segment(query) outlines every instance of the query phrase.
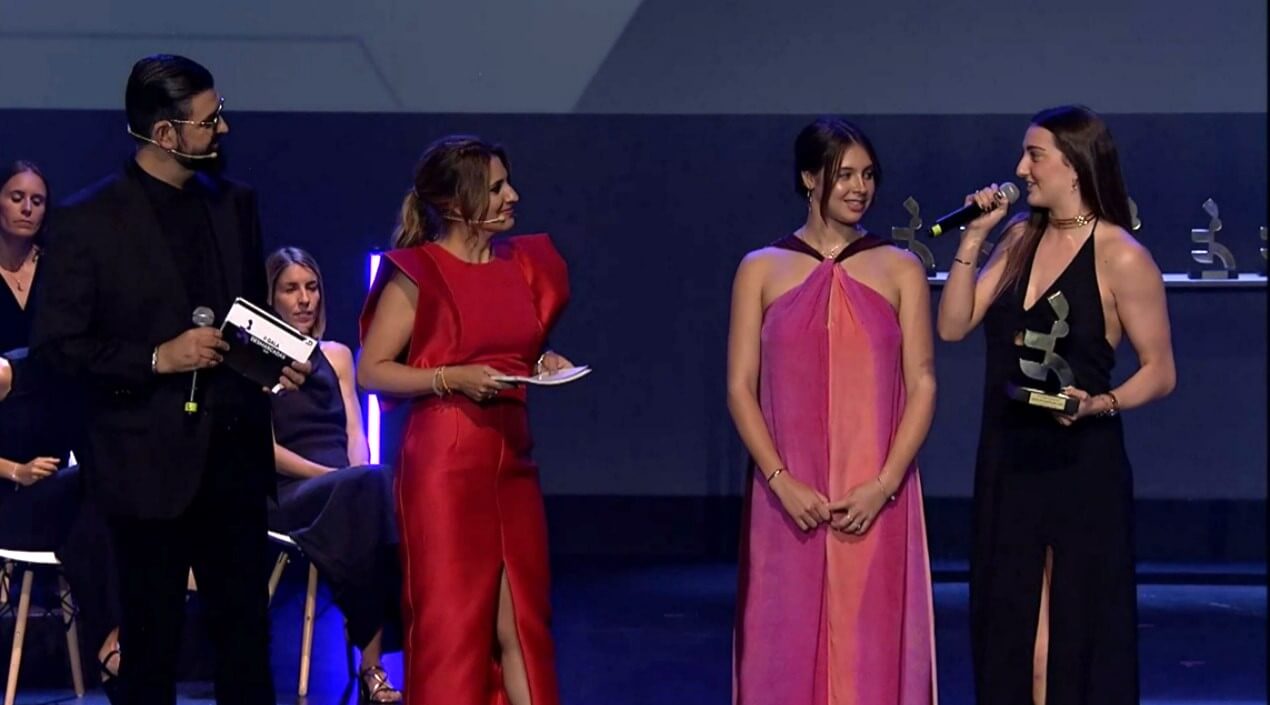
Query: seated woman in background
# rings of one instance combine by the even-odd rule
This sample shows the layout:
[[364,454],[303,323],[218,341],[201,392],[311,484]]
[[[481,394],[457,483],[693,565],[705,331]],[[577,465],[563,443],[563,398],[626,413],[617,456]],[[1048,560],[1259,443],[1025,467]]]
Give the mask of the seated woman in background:
[[[269,529],[291,536],[329,584],[333,598],[345,616],[349,640],[361,650],[358,684],[364,702],[400,702],[403,694],[392,686],[381,664],[385,626],[398,626],[401,577],[397,554],[397,535],[392,500],[392,468],[370,463],[350,348],[337,342],[322,340],[311,361],[314,370],[297,392],[275,396],[272,401],[278,483],[277,502],[270,505]],[[320,340],[325,328],[324,290],[320,270],[312,256],[299,248],[285,247],[271,254],[266,263],[271,305],[278,315],[301,332]]]
[[[49,188],[37,166],[19,160],[0,175],[0,317],[0,546],[14,550],[55,552],[79,610],[80,631],[85,642],[96,649],[103,682],[108,682],[117,674],[119,665],[117,581],[104,516],[84,495],[77,466],[67,467],[75,424],[66,417],[70,403],[38,362],[26,356],[32,319],[27,305],[40,258]],[[45,281],[40,286],[56,286],[57,282]]]

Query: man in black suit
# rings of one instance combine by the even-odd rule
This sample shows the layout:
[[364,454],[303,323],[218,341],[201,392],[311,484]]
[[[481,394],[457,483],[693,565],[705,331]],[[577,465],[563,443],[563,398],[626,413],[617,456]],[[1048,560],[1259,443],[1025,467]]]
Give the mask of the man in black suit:
[[[220,322],[236,295],[264,305],[267,295],[255,192],[215,175],[221,138],[230,131],[211,74],[198,63],[179,56],[160,55],[143,58],[133,68],[125,90],[128,130],[137,142],[135,157],[122,170],[72,197],[57,215],[33,290],[32,354],[70,378],[80,392],[84,439],[77,450],[89,488],[107,512],[118,553],[122,608],[119,701],[129,705],[167,705],[175,702],[175,672],[188,571],[192,566],[216,649],[215,690],[218,704],[276,703],[269,663],[267,596],[266,500],[275,483],[268,394],[231,370],[217,366],[227,345],[215,326],[195,327],[190,320],[195,307],[209,307]],[[284,371],[283,388],[294,391],[309,369],[304,364]],[[184,408],[193,388],[199,409],[191,414]]]

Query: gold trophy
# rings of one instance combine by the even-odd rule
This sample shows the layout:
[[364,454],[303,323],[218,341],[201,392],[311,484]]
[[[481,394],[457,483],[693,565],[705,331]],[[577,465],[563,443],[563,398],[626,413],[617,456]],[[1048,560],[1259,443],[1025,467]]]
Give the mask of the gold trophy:
[[[1015,341],[1021,346],[1044,353],[1043,361],[1019,360],[1020,368],[1027,377],[1044,383],[1051,373],[1057,379],[1059,390],[1074,386],[1074,374],[1068,362],[1055,352],[1057,342],[1068,335],[1070,329],[1067,319],[1070,311],[1068,302],[1060,290],[1048,296],[1046,300],[1057,317],[1047,334],[1025,329]],[[1035,407],[1059,412],[1073,416],[1079,407],[1079,399],[1060,392],[1051,392],[1038,388],[1017,386],[1012,384],[1007,387],[1007,394],[1013,399]]]
[[1192,247],[1191,254],[1194,263],[1201,265],[1220,264],[1219,268],[1208,268],[1193,266],[1188,273],[1188,278],[1209,280],[1216,279],[1238,279],[1238,274],[1234,257],[1226,246],[1216,241],[1216,234],[1222,227],[1217,204],[1210,198],[1203,203],[1203,209],[1210,217],[1209,227],[1191,230],[1192,243],[1205,246],[1201,248]]
[[930,249],[916,239],[916,234],[922,225],[919,203],[911,195],[903,202],[903,206],[910,216],[908,227],[893,227],[891,233],[892,239],[917,256],[929,275],[934,273],[936,268],[933,256]]

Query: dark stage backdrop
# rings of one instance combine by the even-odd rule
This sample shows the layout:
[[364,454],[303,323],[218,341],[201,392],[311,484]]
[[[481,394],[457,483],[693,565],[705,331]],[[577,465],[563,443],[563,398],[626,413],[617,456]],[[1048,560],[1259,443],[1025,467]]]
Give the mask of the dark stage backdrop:
[[[602,0],[511,3],[501,0],[377,0],[371,8],[339,0],[219,3],[214,13],[191,14],[151,0],[115,3],[68,0],[6,4],[0,24],[0,158],[23,156],[42,161],[62,196],[120,165],[129,151],[121,108],[124,78],[135,58],[155,52],[185,53],[209,66],[228,101],[232,174],[259,188],[268,243],[305,245],[321,259],[331,290],[332,336],[352,343],[369,248],[385,243],[416,157],[426,142],[448,131],[473,131],[504,142],[511,151],[522,231],[549,230],[571,263],[576,300],[552,342],[597,372],[579,385],[534,394],[533,415],[556,553],[734,553],[745,460],[724,408],[724,355],[728,293],[735,264],[745,252],[784,235],[801,221],[804,206],[791,194],[790,142],[811,113],[854,116],[876,141],[888,176],[866,224],[883,234],[908,220],[900,204],[911,194],[928,220],[959,203],[966,190],[1012,175],[1027,116],[1048,105],[1082,101],[1106,115],[1121,147],[1128,183],[1145,224],[1139,234],[1167,272],[1189,267],[1189,229],[1207,225],[1200,206],[1210,196],[1222,207],[1222,235],[1246,271],[1260,258],[1257,229],[1266,224],[1266,1],[1254,0],[986,4],[969,0],[871,0],[777,3],[760,0]],[[1146,559],[1264,560],[1266,431],[1265,286],[1240,290],[1169,290],[1181,385],[1167,401],[1126,416],[1137,478],[1140,555]],[[935,427],[921,456],[935,556],[964,554],[982,375],[979,335],[959,345],[937,347],[940,398]],[[948,266],[954,242],[932,244],[941,268]],[[1133,358],[1125,347],[1119,371],[1126,374]]]
[[[315,253],[327,277],[330,337],[354,344],[369,249],[385,245],[416,156],[427,141],[446,132],[470,131],[503,141],[510,153],[513,182],[521,194],[519,231],[550,231],[570,264],[575,299],[552,341],[555,347],[597,372],[577,385],[533,393],[533,414],[544,485],[551,495],[730,497],[740,493],[746,461],[724,406],[725,345],[729,292],[734,267],[744,253],[784,235],[800,223],[806,208],[791,191],[790,141],[809,116],[464,115],[229,113],[228,171],[259,189],[268,246],[299,245]],[[1141,498],[1264,500],[1266,487],[1266,303],[1264,285],[1245,289],[1169,289],[1180,384],[1171,399],[1126,416],[1130,449]],[[1224,228],[1220,235],[1246,271],[1260,259],[1258,230],[1266,221],[1266,132],[1263,114],[1120,114],[1107,117],[1119,143],[1131,194],[1144,222],[1138,234],[1167,273],[1189,268],[1189,229],[1208,224],[1200,205],[1209,196],[1220,204]],[[866,224],[882,234],[908,220],[900,203],[911,194],[929,219],[957,204],[970,187],[1012,176],[1027,115],[865,115],[857,120],[874,140],[887,174]],[[118,111],[0,111],[0,156],[30,158],[44,165],[58,199],[122,164],[130,150]],[[964,343],[938,346],[939,408],[933,431],[920,459],[929,497],[969,497],[982,385],[981,334]],[[928,243],[945,270],[956,243],[948,237]],[[1135,358],[1126,342],[1120,350],[1119,373],[1129,373]]]

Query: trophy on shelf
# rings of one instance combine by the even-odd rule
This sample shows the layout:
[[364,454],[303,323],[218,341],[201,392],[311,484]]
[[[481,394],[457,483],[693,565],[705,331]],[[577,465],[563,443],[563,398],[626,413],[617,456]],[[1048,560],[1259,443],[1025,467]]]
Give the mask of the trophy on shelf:
[[1011,384],[1007,387],[1007,393],[1013,399],[1033,407],[1055,411],[1070,415],[1075,414],[1079,406],[1079,399],[1061,392],[1065,388],[1074,386],[1074,374],[1068,362],[1054,351],[1058,341],[1068,335],[1070,328],[1067,321],[1070,311],[1068,301],[1060,290],[1048,296],[1046,300],[1055,315],[1055,319],[1048,334],[1025,329],[1016,336],[1016,344],[1045,353],[1041,362],[1019,359],[1020,370],[1028,377],[1042,383],[1046,382],[1052,374],[1056,380],[1059,391],[1053,392],[1037,387],[1018,386]]
[[903,206],[910,216],[907,227],[893,227],[891,231],[891,239],[899,243],[918,257],[928,274],[933,274],[936,267],[932,253],[924,243],[918,241],[916,237],[917,232],[922,226],[919,203],[911,196],[903,202]]
[[1200,247],[1192,247],[1191,254],[1194,263],[1201,265],[1219,265],[1216,267],[1205,267],[1192,265],[1187,277],[1194,279],[1213,280],[1238,279],[1238,274],[1234,257],[1226,246],[1216,241],[1216,234],[1222,227],[1217,204],[1210,198],[1203,203],[1203,209],[1210,217],[1208,228],[1191,229],[1191,242]]

